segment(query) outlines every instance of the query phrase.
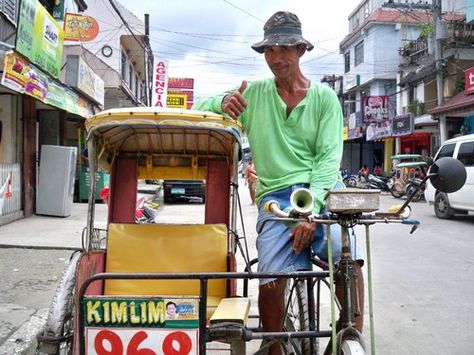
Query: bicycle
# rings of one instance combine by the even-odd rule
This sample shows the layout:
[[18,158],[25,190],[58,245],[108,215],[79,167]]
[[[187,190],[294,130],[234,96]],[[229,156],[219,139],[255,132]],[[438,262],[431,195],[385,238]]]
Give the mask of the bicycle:
[[[314,203],[311,191],[303,188],[294,191],[290,199],[292,210],[288,211],[281,210],[278,201],[267,201],[265,209],[276,216],[268,220],[288,223],[311,222],[322,223],[326,225],[328,234],[328,262],[331,298],[331,340],[324,354],[366,354],[366,347],[362,335],[355,327],[355,317],[361,306],[358,299],[357,288],[357,282],[354,271],[354,261],[352,257],[349,229],[357,225],[365,225],[367,268],[367,282],[369,309],[370,353],[375,355],[374,316],[372,281],[372,269],[369,227],[376,223],[399,223],[412,225],[411,234],[415,231],[420,222],[409,218],[411,210],[409,204],[429,178],[437,190],[452,192],[456,191],[462,187],[466,179],[466,172],[462,163],[455,159],[443,158],[438,161],[431,167],[431,171],[413,191],[404,204],[392,207],[389,212],[378,212],[380,190],[360,190],[356,189],[330,190],[327,195],[326,202],[326,208],[327,214],[313,215],[311,210]],[[332,257],[332,249],[329,225],[336,224],[341,226],[342,253],[340,262],[334,267]],[[342,281],[343,296],[340,301],[339,320],[336,319],[335,277]],[[319,309],[319,305],[302,310],[310,314],[315,309]],[[310,289],[314,288],[315,282],[309,282]],[[315,354],[314,352],[300,352],[302,353]],[[294,303],[290,298],[288,304]],[[298,300],[301,309],[303,304]],[[317,315],[309,318],[315,319]],[[310,290],[309,295],[314,291]],[[298,292],[297,297],[301,297]]]

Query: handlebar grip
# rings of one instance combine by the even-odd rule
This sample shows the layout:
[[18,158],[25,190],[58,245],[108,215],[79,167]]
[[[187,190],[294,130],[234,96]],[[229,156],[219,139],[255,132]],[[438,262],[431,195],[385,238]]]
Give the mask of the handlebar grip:
[[267,213],[272,214],[273,212],[270,205],[275,204],[278,209],[280,206],[278,202],[279,201],[273,200],[269,200],[271,201],[267,201],[264,205],[264,211]]

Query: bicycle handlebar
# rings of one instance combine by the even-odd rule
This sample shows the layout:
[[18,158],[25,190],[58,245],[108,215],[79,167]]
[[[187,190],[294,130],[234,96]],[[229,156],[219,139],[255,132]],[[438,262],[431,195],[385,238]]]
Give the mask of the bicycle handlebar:
[[296,222],[303,222],[328,224],[357,225],[355,224],[368,225],[379,223],[398,223],[412,225],[413,227],[409,234],[414,232],[420,223],[418,220],[410,219],[404,216],[404,210],[399,209],[397,212],[382,212],[366,213],[348,214],[331,212],[328,214],[312,214],[307,216],[299,215],[295,209],[288,211],[281,210],[280,205],[277,201],[272,200],[265,203],[264,208],[265,212],[274,214],[277,217],[265,219],[257,230],[259,234],[267,221]]

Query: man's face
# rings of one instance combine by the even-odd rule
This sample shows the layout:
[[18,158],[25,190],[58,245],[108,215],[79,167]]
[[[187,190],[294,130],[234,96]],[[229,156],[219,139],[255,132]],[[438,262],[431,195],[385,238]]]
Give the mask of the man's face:
[[304,47],[298,46],[269,46],[265,48],[264,53],[265,59],[267,63],[274,75],[278,78],[284,78],[293,74],[299,69],[299,58],[303,55],[304,51]]
[[176,306],[173,304],[168,304],[167,307],[167,312],[169,316],[173,315],[173,317],[176,313]]

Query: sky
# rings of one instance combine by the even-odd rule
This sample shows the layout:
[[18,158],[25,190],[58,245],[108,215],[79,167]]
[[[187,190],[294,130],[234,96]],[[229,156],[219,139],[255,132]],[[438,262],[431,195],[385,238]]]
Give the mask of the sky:
[[348,33],[348,16],[362,0],[199,0],[138,1],[134,0],[118,0],[138,17],[143,20],[145,12],[150,15],[150,43],[156,59],[169,61],[169,77],[180,77],[195,78],[195,98],[214,95],[239,86],[242,80],[253,80],[272,76],[262,56],[249,47],[263,38],[263,25],[270,16],[278,11],[290,11],[296,14],[302,22],[303,36],[315,46],[311,52],[307,52],[300,60],[302,71],[309,79],[319,81],[326,74],[343,75],[343,58],[339,51],[339,43]]

